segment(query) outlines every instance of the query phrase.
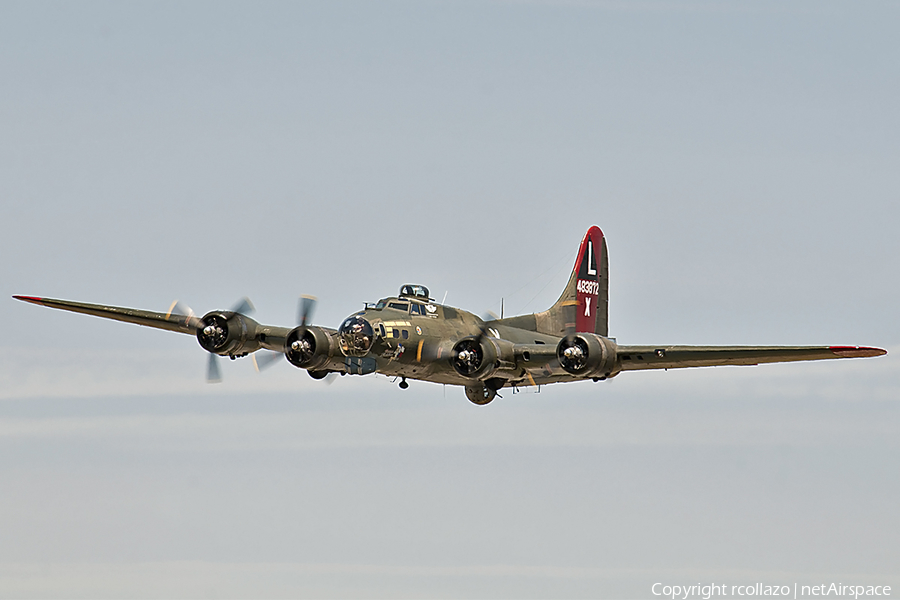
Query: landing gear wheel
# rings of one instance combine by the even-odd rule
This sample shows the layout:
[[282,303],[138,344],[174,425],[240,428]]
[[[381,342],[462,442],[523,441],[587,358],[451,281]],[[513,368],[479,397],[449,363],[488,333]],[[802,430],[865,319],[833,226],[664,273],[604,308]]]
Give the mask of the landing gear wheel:
[[465,392],[468,399],[476,405],[485,405],[491,402],[496,397],[496,391],[482,385],[480,386],[469,386],[465,387]]
[[404,376],[399,384],[400,389],[406,389],[410,386],[407,382],[405,377]]

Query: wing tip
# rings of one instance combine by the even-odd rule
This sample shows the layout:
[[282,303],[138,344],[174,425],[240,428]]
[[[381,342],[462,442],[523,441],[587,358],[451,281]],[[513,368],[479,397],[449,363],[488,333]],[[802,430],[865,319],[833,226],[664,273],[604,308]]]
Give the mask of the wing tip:
[[853,346],[832,346],[828,348],[837,356],[844,358],[867,357],[872,357],[886,355],[887,351],[881,348]]
[[30,296],[18,295],[12,295],[13,298],[18,300],[35,304],[42,304],[44,300],[43,298]]

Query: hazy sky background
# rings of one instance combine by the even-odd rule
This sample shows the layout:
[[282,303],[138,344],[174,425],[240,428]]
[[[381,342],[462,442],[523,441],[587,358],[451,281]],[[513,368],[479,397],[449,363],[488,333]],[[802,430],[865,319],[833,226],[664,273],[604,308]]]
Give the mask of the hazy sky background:
[[[653,582],[900,584],[900,476],[900,280],[900,110],[900,5],[892,2],[584,2],[184,3],[0,3],[0,286],[8,319],[0,355],[0,595],[90,597],[649,597]],[[205,355],[193,338],[16,303],[9,295],[26,294],[165,310],[176,297],[201,313],[251,296],[263,323],[292,325],[299,293],[319,296],[315,322],[334,327],[349,313],[414,281],[456,306],[514,314],[546,309],[565,284],[582,234],[594,223],[608,236],[611,267],[610,331],[621,343],[872,344],[892,351],[878,360],[625,374],[610,383],[559,385],[473,407],[460,389],[415,382],[404,392],[384,377],[341,378],[330,387],[283,363],[259,376],[247,360],[224,364],[222,385],[204,384]]]

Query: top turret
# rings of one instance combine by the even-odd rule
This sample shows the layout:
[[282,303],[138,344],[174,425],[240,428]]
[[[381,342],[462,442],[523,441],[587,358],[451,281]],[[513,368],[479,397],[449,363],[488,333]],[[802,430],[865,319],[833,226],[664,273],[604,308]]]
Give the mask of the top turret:
[[425,286],[414,284],[406,284],[401,287],[399,295],[401,297],[409,297],[420,298],[426,300],[433,300],[430,296],[429,290]]

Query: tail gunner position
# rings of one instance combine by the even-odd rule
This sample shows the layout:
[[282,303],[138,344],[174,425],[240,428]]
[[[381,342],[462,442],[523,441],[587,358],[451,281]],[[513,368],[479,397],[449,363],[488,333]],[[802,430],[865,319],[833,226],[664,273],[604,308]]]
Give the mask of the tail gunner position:
[[557,302],[546,311],[508,318],[484,320],[472,313],[434,302],[424,285],[403,285],[398,296],[385,298],[346,318],[337,330],[310,324],[315,301],[310,297],[301,297],[298,324],[295,328],[262,325],[247,316],[254,308],[245,298],[229,311],[213,311],[200,318],[177,302],[165,313],[26,296],[14,296],[17,300],[196,336],[201,346],[210,353],[208,380],[219,381],[218,355],[237,359],[262,350],[256,365],[263,366],[282,356],[318,380],[332,373],[358,375],[377,373],[401,378],[400,388],[408,388],[407,378],[465,387],[466,396],[475,404],[488,404],[502,387],[532,386],[589,379],[596,381],[611,378],[623,371],[727,365],[737,365],[877,356],[887,354],[883,349],[857,346],[625,346],[608,337],[608,261],[606,240],[599,227],[590,227],[582,240],[570,279]]

